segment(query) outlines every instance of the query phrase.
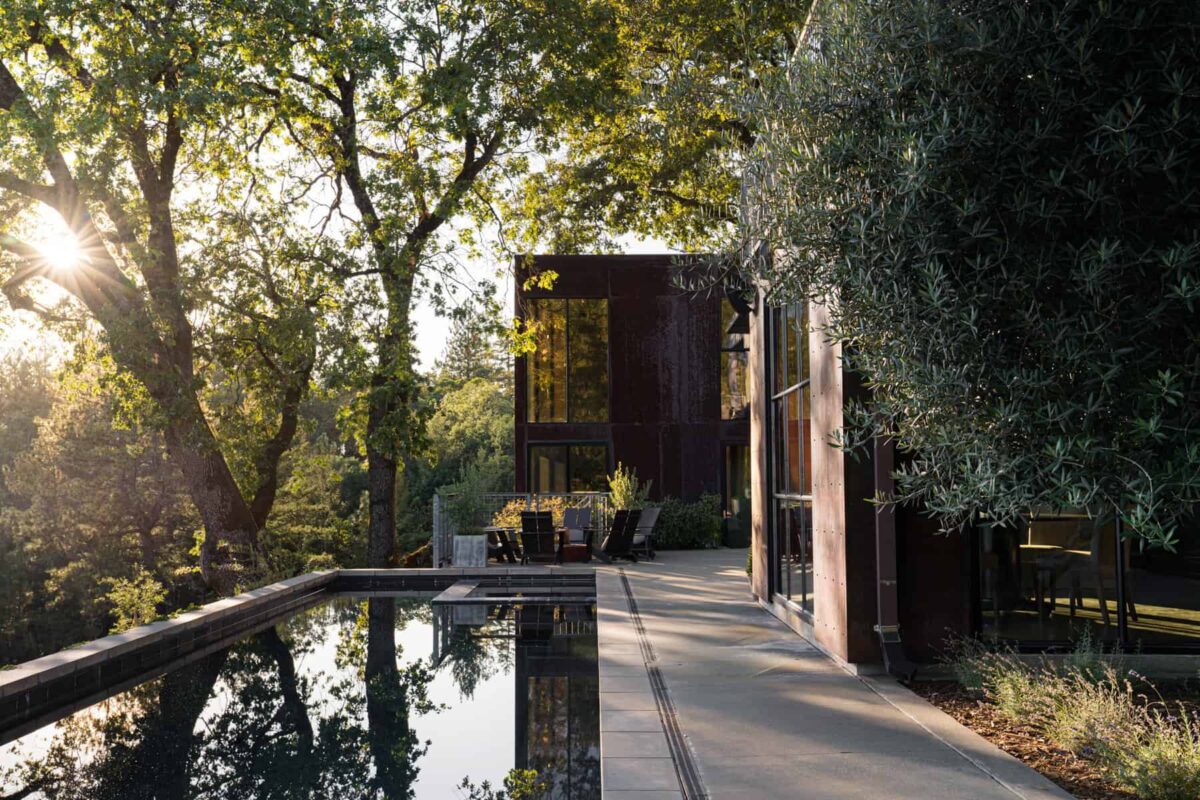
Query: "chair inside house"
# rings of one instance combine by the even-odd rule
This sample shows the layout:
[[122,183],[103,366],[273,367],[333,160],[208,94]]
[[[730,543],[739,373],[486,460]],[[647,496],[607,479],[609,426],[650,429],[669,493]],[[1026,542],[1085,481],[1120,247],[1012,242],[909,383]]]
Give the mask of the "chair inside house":
[[[1077,609],[1083,609],[1083,590],[1088,589],[1095,591],[1102,620],[1105,626],[1111,624],[1107,598],[1116,596],[1116,548],[1115,535],[1111,520],[1097,519],[1088,522],[1090,530],[1089,549],[1063,549],[1063,569],[1057,578],[1069,580],[1069,614],[1073,617]],[[1127,572],[1125,578],[1124,593],[1129,619],[1136,622],[1138,618],[1134,598],[1135,587],[1131,572]],[[1130,540],[1125,540],[1123,544],[1125,564],[1129,562],[1130,550]]]
[[655,529],[660,512],[660,507],[655,506],[642,509],[631,545],[633,552],[643,555],[652,561],[656,556],[653,544]]
[[623,558],[636,562],[637,557],[633,550],[633,540],[639,521],[641,512],[637,510],[627,510],[623,509],[616,511],[611,528],[602,545],[602,552],[611,559]]
[[566,537],[561,546],[562,560],[566,562],[583,562],[591,560],[591,551],[593,535],[592,520],[592,512],[590,508],[569,508],[564,510],[563,522],[566,533]]
[[521,515],[522,528],[520,534],[522,553],[522,563],[533,561],[556,561],[560,558],[559,543],[559,535],[554,526],[551,512],[523,511]]

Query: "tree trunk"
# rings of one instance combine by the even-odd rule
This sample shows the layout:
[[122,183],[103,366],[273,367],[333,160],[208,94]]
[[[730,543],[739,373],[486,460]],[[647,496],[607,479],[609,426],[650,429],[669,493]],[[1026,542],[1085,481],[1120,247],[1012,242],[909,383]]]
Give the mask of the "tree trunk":
[[238,585],[252,579],[265,569],[266,562],[258,536],[258,526],[199,407],[182,409],[177,404],[169,415],[164,433],[168,453],[185,480],[192,500],[200,514],[205,533],[200,556],[200,569],[205,582],[222,596],[234,593]]
[[397,655],[395,639],[396,601],[389,596],[368,599],[368,625],[367,656],[365,668],[368,725],[368,743],[375,769],[374,780],[376,786],[388,800],[409,800],[412,796],[412,785],[417,775],[416,760],[424,750],[410,725],[409,693],[396,664]]
[[385,404],[373,400],[369,412],[367,432],[369,519],[367,565],[372,568],[388,568],[395,565],[396,536],[396,504],[397,462],[387,446],[378,440],[386,436],[386,424],[389,414]]

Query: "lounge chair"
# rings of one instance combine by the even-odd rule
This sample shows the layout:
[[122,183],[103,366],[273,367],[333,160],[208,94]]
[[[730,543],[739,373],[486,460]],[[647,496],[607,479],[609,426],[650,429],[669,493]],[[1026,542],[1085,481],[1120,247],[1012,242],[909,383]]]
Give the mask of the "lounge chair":
[[660,507],[648,507],[641,512],[633,538],[631,548],[635,553],[643,554],[649,559],[653,560],[656,556],[653,544],[654,531],[660,511]]
[[592,548],[593,530],[591,526],[591,508],[571,508],[565,510],[563,519],[566,536],[561,546],[562,560],[576,562],[590,561],[592,556]]
[[528,512],[521,512],[522,529],[520,533],[523,564],[533,561],[558,561],[560,557],[559,536],[554,527],[551,512]]
[[633,550],[633,539],[641,512],[637,510],[622,510],[616,511],[613,522],[608,535],[602,545],[602,552],[611,559],[624,558],[637,562],[637,557]]

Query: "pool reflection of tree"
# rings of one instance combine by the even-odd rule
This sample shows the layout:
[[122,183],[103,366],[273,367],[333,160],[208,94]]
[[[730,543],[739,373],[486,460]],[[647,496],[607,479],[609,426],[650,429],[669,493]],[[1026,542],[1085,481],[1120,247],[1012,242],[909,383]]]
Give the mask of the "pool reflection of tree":
[[[437,666],[424,659],[404,660],[396,636],[412,622],[432,624],[428,602],[381,597],[362,601],[334,603],[300,615],[60,721],[49,744],[5,774],[0,769],[0,800],[259,800],[314,797],[411,800],[427,742],[421,741],[412,724],[413,716],[437,712],[428,688],[438,670],[450,675],[462,696],[469,699],[483,681],[517,666],[517,768],[508,777],[508,791],[459,790],[465,796],[521,800],[600,797],[594,637],[554,634],[554,620],[577,623],[577,611],[518,614],[474,628],[457,628]],[[336,630],[335,670],[297,671],[296,661],[318,653]],[[542,775],[531,774],[522,767],[537,767]]]
[[[63,800],[153,800],[341,797],[404,800],[412,797],[419,759],[426,749],[410,725],[411,715],[433,711],[426,692],[434,672],[424,660],[399,666],[395,630],[427,614],[428,605],[375,597],[355,609],[359,620],[338,647],[339,675],[299,676],[295,659],[313,649],[319,614],[301,615],[284,625],[287,642],[275,627],[110,699],[94,711],[82,711],[60,722],[46,754],[26,761],[0,778],[0,798]],[[346,609],[333,606],[329,613],[346,614]],[[469,670],[477,674],[487,670],[475,665]]]

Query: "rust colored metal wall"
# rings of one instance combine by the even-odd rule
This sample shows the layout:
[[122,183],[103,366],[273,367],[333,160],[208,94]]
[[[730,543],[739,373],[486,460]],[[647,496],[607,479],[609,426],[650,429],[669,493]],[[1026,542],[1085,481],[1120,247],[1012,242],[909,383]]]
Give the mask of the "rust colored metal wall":
[[[680,291],[672,285],[672,256],[545,256],[518,258],[516,270],[516,309],[519,317],[527,298],[607,298],[609,305],[609,421],[605,423],[528,423],[526,362],[522,357],[515,361],[516,491],[527,491],[528,478],[527,458],[529,445],[577,442],[602,442],[609,446],[610,470],[619,462],[637,469],[639,478],[653,480],[652,497],[670,496],[691,500],[705,492],[720,492],[724,445],[748,443],[750,422],[720,420],[720,296],[699,297]],[[522,289],[527,276],[552,269],[558,275],[552,290]]]
[[770,506],[769,496],[768,447],[763,433],[766,429],[769,397],[765,353],[766,333],[763,295],[760,291],[756,296],[750,327],[750,348],[748,378],[751,435],[750,446],[751,474],[751,541],[752,563],[751,581],[753,594],[761,600],[770,602],[770,550],[768,542],[769,531],[767,522]]

